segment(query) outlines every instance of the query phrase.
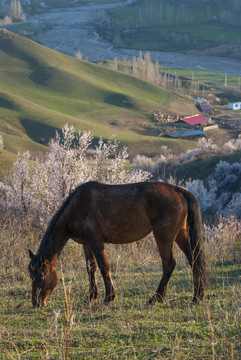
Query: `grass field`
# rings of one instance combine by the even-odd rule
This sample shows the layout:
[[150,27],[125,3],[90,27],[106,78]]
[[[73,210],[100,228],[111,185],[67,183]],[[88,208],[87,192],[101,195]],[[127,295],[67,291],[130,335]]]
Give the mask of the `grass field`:
[[155,291],[160,280],[161,266],[156,247],[151,236],[139,243],[122,246],[107,246],[107,254],[118,296],[115,302],[108,306],[103,305],[103,281],[99,274],[100,296],[96,303],[90,306],[85,301],[88,289],[88,282],[82,248],[70,240],[66,246],[58,262],[59,284],[45,308],[41,310],[32,308],[31,299],[31,283],[27,273],[28,257],[27,248],[31,247],[35,252],[39,242],[36,235],[26,228],[17,233],[11,230],[18,224],[9,225],[2,228],[0,239],[0,257],[1,261],[0,274],[1,282],[0,295],[0,359],[155,359],[237,359],[241,356],[240,315],[241,308],[240,299],[241,294],[240,281],[240,240],[227,233],[221,242],[213,240],[205,245],[210,281],[205,301],[199,305],[193,305],[191,301],[193,290],[191,270],[180,251],[176,249],[177,266],[172,277],[166,302],[152,307],[147,307],[146,302]]
[[[181,69],[169,68],[162,67],[162,71],[175,75],[186,78],[191,80],[196,80],[198,83],[207,85],[224,86],[225,82],[226,81],[227,81],[227,85],[232,86],[236,86],[238,91],[241,84],[240,81],[240,77],[231,75],[229,75],[218,73],[202,71],[197,71]],[[194,79],[193,78],[194,75]]]

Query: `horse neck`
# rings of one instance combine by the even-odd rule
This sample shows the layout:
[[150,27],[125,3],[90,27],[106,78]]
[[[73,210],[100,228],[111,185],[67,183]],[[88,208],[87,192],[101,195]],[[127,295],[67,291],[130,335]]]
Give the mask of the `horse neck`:
[[56,254],[59,256],[64,246],[69,238],[69,235],[67,231],[67,227],[65,226],[63,222],[57,221],[51,229],[51,230],[48,228],[43,238],[39,248],[38,253],[44,255],[45,259],[51,261]]
[[50,222],[48,227],[43,238],[38,251],[38,255],[43,254],[46,259],[51,261],[55,254],[61,255],[60,254],[63,248],[69,238],[68,228],[68,224],[70,220],[70,215],[71,201],[76,195],[78,188],[69,195],[61,206],[57,211]]

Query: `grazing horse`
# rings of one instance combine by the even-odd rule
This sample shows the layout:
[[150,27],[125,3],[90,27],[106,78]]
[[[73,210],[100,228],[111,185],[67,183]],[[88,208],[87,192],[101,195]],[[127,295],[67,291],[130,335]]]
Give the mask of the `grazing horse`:
[[56,261],[67,241],[70,238],[83,245],[90,284],[88,299],[92,301],[97,298],[98,290],[95,275],[98,264],[103,277],[106,291],[105,304],[115,299],[115,292],[110,274],[104,246],[105,243],[120,244],[125,244],[137,241],[143,238],[152,231],[154,235],[162,261],[163,273],[159,286],[155,294],[149,299],[149,304],[163,301],[167,291],[169,281],[176,264],[173,251],[175,241],[185,254],[192,269],[194,280],[194,296],[193,301],[198,303],[204,296],[204,282],[206,277],[201,215],[199,205],[195,197],[189,192],[182,188],[161,182],[145,182],[121,185],[109,185],[96,182],[88,182],[77,187],[66,199],[53,217],[44,235],[36,256],[29,250],[31,260],[29,264],[29,271],[32,282],[32,300],[33,306],[43,306],[57,284],[58,280],[56,269]]

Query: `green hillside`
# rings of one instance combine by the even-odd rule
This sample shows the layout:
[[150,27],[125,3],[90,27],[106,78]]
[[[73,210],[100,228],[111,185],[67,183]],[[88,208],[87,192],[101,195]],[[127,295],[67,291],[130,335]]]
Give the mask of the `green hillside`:
[[[28,39],[4,30],[0,30],[0,133],[3,137],[6,150],[13,152],[28,150],[33,152],[45,150],[50,137],[54,136],[56,129],[60,129],[66,122],[74,125],[77,130],[90,130],[95,137],[108,138],[114,134],[119,141],[126,144],[132,154],[138,153],[153,154],[158,153],[161,144],[166,143],[175,151],[183,150],[188,147],[193,147],[193,142],[181,140],[177,141],[150,136],[145,125],[152,120],[153,111],[168,104],[174,98],[172,93],[160,87],[133,77],[110,70],[98,65],[80,60],[46,48]],[[188,101],[180,97],[179,101]]]

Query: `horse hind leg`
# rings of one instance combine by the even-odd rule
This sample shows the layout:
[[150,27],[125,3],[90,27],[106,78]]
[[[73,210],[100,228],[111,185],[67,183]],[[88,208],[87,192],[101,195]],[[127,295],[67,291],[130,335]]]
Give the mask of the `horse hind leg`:
[[89,290],[88,301],[91,302],[97,299],[98,295],[98,289],[96,281],[96,272],[97,266],[95,257],[91,249],[88,245],[83,245],[86,261],[87,272],[89,276]]
[[184,253],[192,269],[194,281],[194,293],[193,302],[195,303],[199,303],[204,297],[204,287],[205,289],[203,278],[200,276],[200,272],[196,263],[195,262],[195,249],[192,250],[190,241],[189,236],[186,229],[182,228],[179,232],[176,238],[176,242],[180,248]]
[[157,234],[154,230],[154,235],[156,240],[159,252],[162,260],[163,274],[159,285],[155,295],[151,297],[149,301],[148,300],[148,305],[152,305],[156,303],[157,301],[161,303],[164,299],[166,295],[168,288],[168,286],[171,276],[176,265],[176,263],[173,252],[173,246],[174,238],[169,235],[168,236],[168,232]]

